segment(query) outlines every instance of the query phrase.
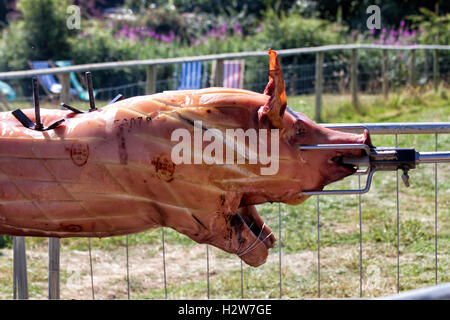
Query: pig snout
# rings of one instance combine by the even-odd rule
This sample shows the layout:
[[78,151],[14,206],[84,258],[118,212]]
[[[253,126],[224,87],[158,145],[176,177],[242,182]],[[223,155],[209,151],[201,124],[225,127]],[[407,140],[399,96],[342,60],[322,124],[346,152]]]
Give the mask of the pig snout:
[[[352,134],[344,132],[340,132],[335,130],[330,130],[334,133],[329,134],[327,144],[364,144],[370,146],[368,147],[373,147],[370,137],[370,134],[366,128],[362,134]],[[362,149],[335,149],[330,151],[330,154],[334,155],[337,154],[341,154],[347,156],[352,156],[356,157],[365,155],[366,152]]]
[[[321,171],[323,180],[322,183],[322,187],[328,184],[342,179],[357,172],[357,168],[351,165],[344,164],[342,161],[344,157],[360,157],[366,155],[366,151],[362,149],[358,149],[334,149],[324,152],[324,160],[320,171]],[[327,144],[364,144],[373,147],[369,133],[366,129],[362,134],[353,134],[331,130],[334,132],[329,132]]]

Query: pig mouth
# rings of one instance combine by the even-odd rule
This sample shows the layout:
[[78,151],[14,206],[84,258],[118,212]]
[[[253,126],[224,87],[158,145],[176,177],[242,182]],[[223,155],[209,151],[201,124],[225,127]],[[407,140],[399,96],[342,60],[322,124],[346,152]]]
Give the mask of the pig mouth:
[[272,232],[259,215],[259,214],[255,212],[253,213],[240,215],[238,212],[238,214],[247,227],[252,233],[255,238],[263,243],[268,248],[272,248],[274,244],[275,240]]
[[245,238],[245,240],[239,236],[238,237],[239,246],[236,251],[236,254],[241,257],[244,261],[250,265],[255,266],[262,264],[266,260],[267,254],[267,250],[273,247],[276,241],[276,239],[269,227],[264,222],[254,206],[247,206],[238,212],[234,217],[235,221],[231,221],[233,225],[242,231],[238,232]]
[[356,166],[347,164],[343,162],[344,157],[348,158],[351,157],[359,157],[360,153],[356,154],[354,153],[350,153],[336,152],[328,157],[328,160],[325,164],[324,176],[325,178],[323,182],[324,186],[342,179],[355,173],[358,169]]
[[339,167],[340,168],[347,170],[352,173],[355,173],[357,169],[357,167],[353,165],[349,164],[343,162],[344,157],[352,157],[356,158],[356,156],[351,154],[347,155],[341,154],[343,153],[339,153],[334,156],[330,158],[330,161],[333,165],[333,163]]

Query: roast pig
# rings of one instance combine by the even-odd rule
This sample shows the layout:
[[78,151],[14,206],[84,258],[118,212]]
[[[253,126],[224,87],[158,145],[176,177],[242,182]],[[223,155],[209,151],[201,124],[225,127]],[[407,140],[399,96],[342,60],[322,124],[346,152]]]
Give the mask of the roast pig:
[[[361,150],[299,151],[299,145],[347,143],[370,143],[367,132],[361,135],[344,133],[325,128],[315,123],[302,114],[288,109],[281,70],[275,51],[269,51],[270,59],[269,82],[263,94],[241,89],[207,88],[199,90],[169,91],[151,95],[129,98],[88,113],[77,114],[68,110],[41,109],[42,123],[47,126],[60,119],[66,120],[54,130],[37,131],[26,128],[9,112],[0,113],[0,234],[23,236],[64,237],[106,237],[136,233],[158,227],[170,227],[200,243],[210,244],[238,256],[251,266],[258,266],[265,262],[269,248],[274,246],[275,238],[256,210],[255,205],[270,202],[298,204],[305,200],[302,191],[322,189],[325,185],[353,174],[355,169],[340,165],[333,160],[338,154],[359,155]],[[234,134],[244,134],[244,139],[228,140],[227,130],[234,130]],[[31,120],[35,121],[34,109],[22,110]],[[251,143],[256,134],[257,145]]]

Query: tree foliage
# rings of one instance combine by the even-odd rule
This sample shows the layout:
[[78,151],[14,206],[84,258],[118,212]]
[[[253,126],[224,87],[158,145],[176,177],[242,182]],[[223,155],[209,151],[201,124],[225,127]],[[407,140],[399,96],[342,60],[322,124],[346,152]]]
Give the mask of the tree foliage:
[[352,29],[360,29],[366,27],[366,21],[369,15],[365,12],[370,5],[376,5],[380,6],[382,27],[390,28],[399,26],[400,22],[410,15],[421,14],[420,10],[423,8],[434,11],[437,3],[440,12],[445,14],[450,11],[450,2],[447,0],[392,0],[388,1],[374,0],[320,0],[316,1],[310,1],[310,14],[317,14],[318,17],[332,21],[336,21],[340,20]]
[[7,23],[7,7],[6,0],[0,0],[0,29],[4,27]]
[[70,57],[70,46],[68,42],[69,30],[66,25],[67,16],[66,11],[68,4],[67,0],[21,0],[18,5],[19,10],[21,10],[23,17],[23,26],[22,30],[23,34],[26,55],[30,60],[53,59],[57,58],[64,59]]

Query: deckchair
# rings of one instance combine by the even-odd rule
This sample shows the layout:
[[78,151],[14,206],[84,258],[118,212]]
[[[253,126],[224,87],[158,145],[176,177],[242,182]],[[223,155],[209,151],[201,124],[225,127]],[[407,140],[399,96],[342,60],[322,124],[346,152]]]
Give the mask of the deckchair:
[[7,111],[9,108],[9,106],[7,101],[12,101],[16,99],[17,97],[15,92],[12,87],[8,84],[2,81],[0,81],[0,102],[2,102],[5,106]]
[[225,60],[223,63],[223,87],[232,88],[243,88],[244,74],[245,64],[245,60]]
[[195,61],[193,62],[185,62],[181,64],[180,81],[177,89],[181,90],[198,89],[202,87],[202,61]]
[[[51,74],[46,75],[38,76],[38,80],[48,97],[52,100],[58,98],[62,90],[62,85],[55,80],[55,76]],[[48,61],[29,61],[28,63],[32,69],[47,69],[51,67]],[[77,90],[70,88],[70,95],[77,95]]]
[[[80,99],[85,101],[89,101],[89,94],[87,90],[82,86],[78,79],[76,74],[74,72],[70,72],[70,80],[72,85],[78,93],[78,95]],[[71,61],[67,60],[60,60],[58,61],[50,62],[50,64],[54,64],[54,66],[59,67],[66,67],[71,66],[73,65]],[[97,91],[93,89],[94,97],[97,95]]]

